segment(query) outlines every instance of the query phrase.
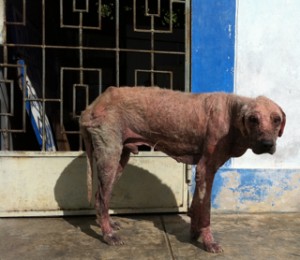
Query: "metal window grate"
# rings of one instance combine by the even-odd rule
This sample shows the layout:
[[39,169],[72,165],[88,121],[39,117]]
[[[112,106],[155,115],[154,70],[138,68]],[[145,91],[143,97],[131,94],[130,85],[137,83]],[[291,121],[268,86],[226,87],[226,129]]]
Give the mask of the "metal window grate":
[[161,87],[185,91],[189,90],[190,1],[176,0],[117,0],[113,1],[103,0],[0,0],[1,53],[0,76],[0,142],[2,150],[27,150],[60,151],[82,150],[82,144],[78,127],[78,118],[82,110],[103,91],[109,86],[138,85],[157,85]]

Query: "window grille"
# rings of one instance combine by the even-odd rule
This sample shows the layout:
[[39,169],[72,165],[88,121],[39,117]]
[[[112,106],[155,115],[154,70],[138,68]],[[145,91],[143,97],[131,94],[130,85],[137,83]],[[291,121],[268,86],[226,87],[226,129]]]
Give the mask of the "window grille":
[[0,137],[1,150],[48,151],[74,151],[83,149],[78,124],[78,119],[82,110],[109,86],[156,85],[163,88],[185,91],[189,91],[190,2],[182,0],[59,0],[0,0],[0,47]]

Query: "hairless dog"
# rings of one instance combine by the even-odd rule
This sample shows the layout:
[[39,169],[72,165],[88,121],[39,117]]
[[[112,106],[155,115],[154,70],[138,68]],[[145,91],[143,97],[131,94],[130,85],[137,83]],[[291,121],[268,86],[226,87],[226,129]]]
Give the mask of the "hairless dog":
[[89,198],[91,198],[92,165],[94,160],[97,166],[98,188],[96,195],[95,205],[98,223],[100,224],[104,241],[111,245],[119,245],[124,243],[114,231],[120,227],[109,218],[109,203],[114,183],[120,176],[129,159],[130,153],[137,154],[139,145],[147,145],[165,153],[179,162],[190,164],[196,164],[196,187],[191,205],[188,214],[191,218],[191,235],[193,239],[201,239],[205,249],[210,252],[217,253],[222,252],[222,247],[215,242],[211,230],[211,194],[214,177],[216,172],[229,158],[242,156],[249,147],[256,154],[268,153],[273,154],[276,148],[276,139],[283,134],[286,118],[285,114],[279,106],[266,97],[248,98],[232,94],[218,93],[194,94],[162,89],[157,87],[110,87],[81,113],[80,126],[88,160],[88,188]]

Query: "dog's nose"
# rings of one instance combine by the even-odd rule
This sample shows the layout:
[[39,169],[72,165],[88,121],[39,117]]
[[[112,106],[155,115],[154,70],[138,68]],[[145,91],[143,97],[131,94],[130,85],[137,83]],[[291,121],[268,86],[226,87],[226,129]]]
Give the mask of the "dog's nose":
[[269,140],[262,140],[261,142],[261,146],[267,151],[272,149],[274,146],[274,142]]

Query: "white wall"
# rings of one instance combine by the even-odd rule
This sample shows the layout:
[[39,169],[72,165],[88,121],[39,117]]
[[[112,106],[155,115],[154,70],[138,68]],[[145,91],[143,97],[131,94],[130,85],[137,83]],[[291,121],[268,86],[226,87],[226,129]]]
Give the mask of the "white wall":
[[283,109],[287,116],[287,122],[284,135],[278,139],[277,147],[277,151],[275,155],[264,155],[256,156],[250,151],[242,157],[233,160],[233,166],[240,168],[299,168],[300,164],[300,0],[239,0],[237,3],[236,38],[235,90],[237,94],[250,96],[265,95],[277,102]]

